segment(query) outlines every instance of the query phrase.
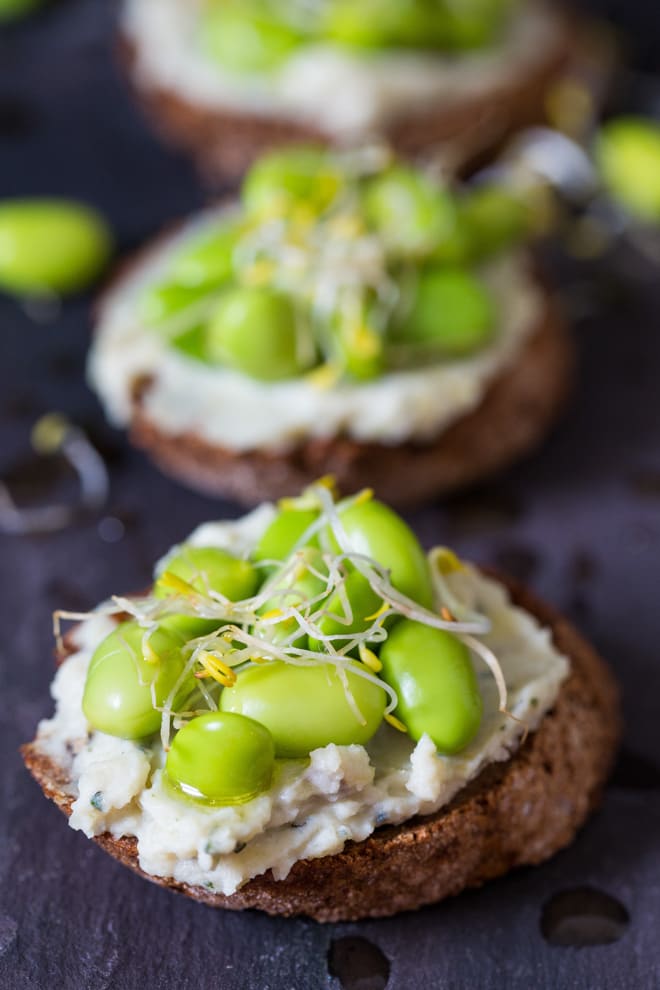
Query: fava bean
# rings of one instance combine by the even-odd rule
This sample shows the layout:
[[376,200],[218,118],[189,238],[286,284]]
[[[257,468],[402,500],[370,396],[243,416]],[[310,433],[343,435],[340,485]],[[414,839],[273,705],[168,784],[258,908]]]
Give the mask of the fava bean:
[[274,742],[267,728],[251,719],[238,714],[219,712],[208,712],[193,719],[176,734],[168,754],[165,769],[166,777],[173,786],[187,796],[211,805],[236,805],[248,802],[270,787],[274,766]]
[[239,235],[238,223],[228,222],[209,231],[193,240],[177,254],[169,272],[171,280],[182,286],[197,287],[219,286],[231,279],[234,273],[233,257]]
[[108,261],[111,250],[111,236],[106,223],[96,211],[79,203],[53,199],[16,199],[0,203],[0,289],[17,295],[64,294],[79,291],[93,281]]
[[[319,514],[317,510],[291,509],[280,509],[262,535],[253,552],[252,556],[255,561],[271,560],[284,562],[289,556],[298,542],[317,519]],[[317,536],[309,543],[316,546]]]
[[250,377],[263,381],[276,381],[298,376],[315,361],[315,349],[309,326],[290,298],[272,289],[260,287],[236,287],[225,292],[214,308],[207,329],[207,351],[210,360],[230,367]]
[[[197,286],[181,285],[174,282],[166,282],[159,284],[151,285],[142,295],[139,304],[139,315],[142,321],[149,326],[156,327],[169,321],[195,307],[205,295],[203,287]],[[200,323],[196,313],[194,323]]]
[[627,116],[612,120],[604,126],[596,145],[596,160],[604,183],[611,196],[629,213],[643,221],[657,224],[660,220],[660,123],[640,117]]
[[244,11],[226,4],[209,4],[202,25],[204,49],[218,64],[234,73],[268,73],[278,68],[292,53],[303,39],[303,35],[277,20],[260,16],[258,12]]
[[507,19],[517,0],[460,0],[460,3],[451,2],[444,5],[445,9],[441,30],[444,46],[461,51],[483,47],[490,43],[505,26]]
[[250,668],[240,674],[235,686],[223,690],[220,701],[222,710],[239,713],[255,719],[268,728],[273,736],[277,757],[303,758],[315,749],[333,743],[338,745],[365,744],[375,733],[383,718],[386,700],[385,690],[347,669],[347,683],[362,717],[358,720],[350,705],[340,678],[331,665],[300,667],[278,661],[266,665]]
[[[289,562],[278,572],[269,579],[262,591],[267,590],[273,594],[259,610],[262,616],[270,612],[295,607],[304,612],[308,603],[322,594],[326,587],[328,570],[320,550],[313,547],[308,547],[296,552],[294,567]],[[259,632],[262,637],[272,643],[280,643],[291,636],[298,627],[297,619],[293,616],[270,625],[261,627]],[[305,648],[306,643],[306,634],[302,634],[292,645]],[[313,609],[320,609],[320,604],[316,604]]]
[[206,363],[206,334],[205,327],[201,326],[196,326],[191,329],[187,330],[173,338],[171,342],[171,346],[186,356],[200,362]]
[[[373,616],[382,607],[382,600],[373,589],[367,579],[359,571],[351,570],[346,577],[343,590],[348,599],[352,617],[347,620],[346,609],[338,590],[329,596],[323,607],[327,614],[320,618],[316,624],[324,635],[344,637],[367,630],[373,623]],[[324,648],[321,641],[310,637],[309,645],[310,649],[320,651]],[[335,648],[339,650],[347,640],[341,639],[335,642]]]
[[[240,559],[219,548],[186,546],[175,555],[168,558],[164,566],[165,571],[183,580],[203,594],[211,590],[219,593],[232,601],[239,601],[250,597],[255,593],[258,583],[257,571],[249,561]],[[154,591],[158,598],[173,594],[173,589],[159,578],[155,582]]]
[[415,257],[429,254],[454,238],[457,222],[456,207],[450,194],[414,168],[398,165],[366,182],[364,194],[364,203],[367,219],[383,239],[386,245],[393,253]]
[[521,240],[528,231],[530,223],[530,211],[520,194],[514,190],[495,185],[483,185],[468,194],[460,205],[460,223],[465,226],[469,244],[468,255],[471,259],[480,259],[499,252]]
[[[353,552],[368,556],[390,571],[391,584],[402,593],[427,608],[433,606],[433,591],[429,566],[421,545],[408,525],[391,509],[379,501],[372,499],[364,502],[357,501],[344,508],[340,507],[340,519]],[[330,542],[336,552],[338,548],[333,536],[329,534]]]
[[[122,623],[102,641],[93,654],[87,673],[82,705],[85,716],[94,728],[105,733],[127,739],[139,739],[155,733],[161,725],[161,714],[153,705],[162,706],[181,675],[185,663],[181,648],[191,639],[210,631],[209,622],[175,616],[164,620],[149,638],[149,660],[143,657],[143,638],[145,631],[134,620]],[[180,709],[196,686],[191,674],[183,683],[174,700],[173,710]]]
[[353,0],[332,0],[326,7],[326,14],[323,26],[328,39],[344,45],[365,48],[401,47],[427,47],[439,12],[424,0],[362,0],[358,3]]
[[378,377],[382,374],[385,364],[385,354],[383,338],[373,323],[370,305],[366,305],[356,320],[339,312],[333,321],[332,345],[335,359],[346,374],[359,381],[367,381]]
[[482,702],[468,649],[453,634],[406,619],[400,621],[391,631],[380,651],[379,659],[383,665],[382,678],[397,691],[399,703],[395,713],[403,722],[412,738],[417,742],[426,732],[441,753],[452,754],[464,749],[477,733],[482,718]]
[[248,213],[255,215],[267,213],[276,206],[286,206],[296,202],[309,207],[312,216],[323,211],[335,200],[346,184],[346,175],[333,161],[328,152],[322,147],[303,145],[279,149],[263,156],[252,166],[243,183],[242,198]]
[[482,283],[468,271],[460,269],[430,268],[420,274],[416,295],[411,310],[398,332],[399,338],[404,342],[434,347],[448,357],[462,357],[486,346],[492,338],[495,329],[497,316],[491,295]]

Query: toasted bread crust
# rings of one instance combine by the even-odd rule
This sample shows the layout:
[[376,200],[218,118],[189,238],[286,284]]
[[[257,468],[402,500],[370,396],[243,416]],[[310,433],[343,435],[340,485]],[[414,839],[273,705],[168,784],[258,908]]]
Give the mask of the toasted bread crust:
[[[546,99],[549,88],[565,74],[581,65],[590,46],[582,26],[565,12],[554,11],[559,30],[531,66],[487,92],[446,98],[437,106],[407,111],[375,136],[391,145],[401,155],[414,157],[439,149],[457,171],[465,172],[490,159],[512,134],[524,127],[546,120]],[[271,148],[282,144],[314,141],[329,144],[335,143],[333,136],[319,128],[287,118],[245,113],[231,109],[209,109],[189,101],[175,90],[148,85],[137,77],[135,43],[125,35],[119,38],[118,56],[132,82],[135,93],[165,138],[191,152],[204,173],[211,180],[239,179],[255,159]]]
[[514,361],[491,384],[478,408],[449,426],[433,442],[392,445],[362,442],[343,436],[308,439],[289,449],[235,451],[214,445],[195,433],[167,434],[147,415],[141,401],[150,383],[145,381],[136,392],[130,437],[136,445],[145,449],[164,472],[207,494],[229,497],[246,506],[268,499],[275,499],[302,488],[328,473],[334,475],[341,490],[349,493],[370,486],[386,501],[398,507],[414,505],[448,493],[497,472],[537,446],[560,412],[573,379],[574,347],[555,299],[546,293],[541,320]]
[[[571,660],[571,671],[560,692],[554,709],[544,717],[540,727],[506,763],[490,765],[440,812],[394,827],[382,827],[362,843],[349,843],[339,855],[296,862],[286,880],[276,881],[267,873],[250,881],[231,897],[142,872],[139,867],[135,839],[100,835],[95,841],[119,861],[154,882],[213,906],[237,910],[256,908],[275,915],[307,915],[323,923],[389,915],[430,904],[501,875],[517,866],[540,863],[570,842],[598,802],[613,760],[621,728],[616,685],[607,667],[591,647],[565,619],[526,590],[506,580],[514,601],[551,629],[555,646]],[[22,747],[24,762],[43,790],[66,814],[70,814],[72,800],[66,772],[45,755],[34,742]]]

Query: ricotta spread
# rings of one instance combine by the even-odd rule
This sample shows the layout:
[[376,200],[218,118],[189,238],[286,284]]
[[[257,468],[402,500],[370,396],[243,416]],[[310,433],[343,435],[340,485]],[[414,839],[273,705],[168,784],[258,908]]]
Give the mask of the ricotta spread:
[[[146,745],[91,731],[80,708],[86,672],[93,650],[113,627],[112,620],[96,613],[75,630],[76,651],[59,668],[52,691],[57,707],[55,717],[40,724],[36,744],[69,772],[74,800],[70,824],[91,837],[107,832],[115,836],[136,836],[140,866],[148,873],[231,894],[250,879],[270,869],[277,880],[285,878],[296,861],[339,853],[347,841],[364,841],[380,824],[399,824],[416,815],[430,814],[449,802],[460,789],[490,763],[508,759],[518,746],[523,729],[520,722],[499,714],[496,689],[488,670],[477,667],[485,714],[478,735],[465,750],[454,756],[440,756],[428,735],[416,743],[384,723],[366,747],[330,745],[312,752],[308,761],[280,760],[271,789],[241,807],[205,807],[175,798],[163,783],[164,752],[159,740]],[[512,604],[504,587],[469,567],[448,577],[454,592],[489,618],[492,628],[482,639],[497,655],[507,683],[510,711],[533,732],[554,703],[569,668],[568,661],[555,650],[549,633],[532,616]],[[199,546],[217,546],[237,553],[248,552],[273,517],[274,507],[265,505],[237,522],[209,523],[194,532],[189,542]]]
[[262,383],[229,369],[205,365],[176,351],[158,331],[145,328],[136,317],[140,295],[148,284],[165,277],[170,260],[183,241],[213,221],[219,211],[212,211],[190,222],[176,235],[155,247],[104,299],[90,356],[88,375],[114,424],[125,427],[131,420],[134,383],[147,376],[152,382],[141,398],[144,414],[164,433],[175,436],[190,432],[211,443],[234,451],[287,449],[306,439],[346,435],[358,441],[391,444],[432,440],[450,425],[479,405],[491,381],[514,362],[529,334],[536,328],[543,309],[543,294],[529,272],[524,254],[500,256],[483,268],[482,275],[493,296],[500,322],[491,344],[466,358],[386,374],[366,383],[342,383],[328,388],[302,377],[274,383]]
[[398,50],[362,53],[327,44],[311,44],[301,48],[276,72],[265,76],[232,74],[224,70],[203,52],[199,39],[199,17],[196,3],[186,0],[127,0],[123,12],[123,30],[136,51],[136,74],[139,85],[173,91],[191,103],[213,110],[227,109],[257,116],[283,117],[308,123],[339,139],[350,140],[378,134],[390,121],[432,106],[449,105],[466,97],[489,96],[496,90],[507,87],[535,67],[540,53],[557,42],[561,24],[548,5],[531,1],[512,21],[500,42],[488,49],[456,55]]

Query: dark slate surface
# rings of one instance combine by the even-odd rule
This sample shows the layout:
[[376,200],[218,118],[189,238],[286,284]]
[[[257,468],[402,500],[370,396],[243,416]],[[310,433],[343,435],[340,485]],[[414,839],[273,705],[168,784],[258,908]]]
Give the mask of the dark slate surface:
[[[16,750],[50,709],[48,686],[52,674],[50,616],[52,608],[87,608],[113,590],[144,587],[154,559],[201,520],[238,512],[185,491],[162,477],[104,425],[97,404],[81,382],[90,320],[85,302],[68,303],[54,319],[35,319],[9,300],[0,300],[0,470],[22,497],[48,496],[58,479],[57,465],[35,465],[28,446],[29,426],[42,411],[61,409],[88,429],[112,468],[112,493],[105,512],[53,536],[3,537],[0,558],[3,694],[0,710],[4,770],[0,806],[0,987],[12,990],[53,987],[71,990],[162,988],[289,990],[348,987],[387,988],[584,988],[644,990],[660,986],[660,800],[658,551],[660,546],[660,350],[657,276],[619,254],[595,271],[569,271],[582,360],[581,384],[568,416],[543,451],[506,478],[474,494],[420,511],[413,520],[425,540],[453,543],[461,553],[499,564],[525,579],[574,618],[611,661],[623,685],[627,729],[625,755],[601,810],[571,848],[540,869],[524,871],[438,907],[385,921],[334,926],[212,911],[136,879],[71,829],[23,770]],[[0,195],[58,193],[87,197],[109,213],[124,251],[203,197],[188,162],[166,151],[151,137],[113,71],[108,40],[113,4],[102,0],[62,0],[44,14],[0,35]],[[578,948],[548,944],[576,935],[581,942],[621,936],[612,944]],[[633,23],[652,7],[641,2],[619,10]],[[108,541],[107,517],[123,522],[124,538]],[[600,918],[579,920],[595,899]],[[551,901],[564,891],[575,891],[568,901]]]

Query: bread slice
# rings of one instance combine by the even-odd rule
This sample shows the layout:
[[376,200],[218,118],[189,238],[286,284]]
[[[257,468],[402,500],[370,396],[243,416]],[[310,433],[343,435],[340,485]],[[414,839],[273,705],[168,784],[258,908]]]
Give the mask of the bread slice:
[[[486,90],[477,88],[467,94],[454,93],[431,105],[401,115],[376,134],[365,134],[364,138],[382,140],[404,156],[417,157],[426,153],[439,151],[452,170],[464,173],[491,159],[511,135],[523,128],[547,120],[547,98],[551,86],[592,59],[592,42],[585,26],[552,5],[551,14],[557,26],[535,59],[526,61],[520,71]],[[289,118],[241,112],[231,108],[209,108],[191,101],[175,89],[147,83],[136,70],[138,55],[134,39],[124,34],[118,44],[119,58],[139,99],[163,136],[191,153],[208,179],[225,180],[239,178],[256,158],[271,148],[286,143],[312,142],[334,143],[337,139],[321,128]]]
[[228,497],[244,505],[254,505],[265,499],[277,499],[310,484],[321,475],[333,473],[341,490],[347,493],[371,486],[383,500],[398,507],[415,505],[465,486],[499,471],[537,446],[560,412],[573,380],[574,347],[556,299],[546,290],[537,327],[531,332],[515,360],[492,381],[477,409],[454,422],[430,442],[393,445],[358,441],[346,436],[306,439],[289,449],[235,451],[211,443],[195,433],[170,434],[162,430],[145,412],[143,400],[154,379],[136,382],[130,434],[134,444],[145,449],[164,472],[207,494]]
[[[348,843],[340,854],[297,862],[285,880],[276,881],[267,873],[251,880],[230,897],[166,878],[147,875],[139,867],[135,839],[100,835],[95,841],[115,858],[152,881],[213,906],[237,910],[256,908],[274,915],[307,915],[324,923],[390,915],[433,903],[506,873],[514,867],[540,863],[571,842],[599,799],[614,758],[620,731],[618,695],[612,675],[594,650],[563,617],[517,584],[499,578],[508,586],[514,603],[534,615],[541,624],[550,628],[556,648],[570,660],[572,670],[561,688],[554,709],[545,716],[539,728],[507,762],[490,765],[439,812],[396,826],[383,826],[362,843]],[[68,773],[40,751],[37,742],[22,747],[24,762],[45,793],[68,815],[73,801]]]

